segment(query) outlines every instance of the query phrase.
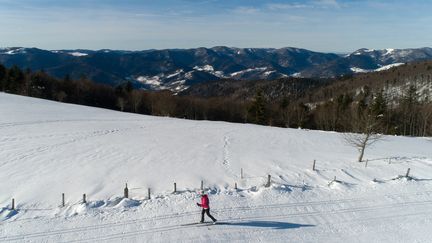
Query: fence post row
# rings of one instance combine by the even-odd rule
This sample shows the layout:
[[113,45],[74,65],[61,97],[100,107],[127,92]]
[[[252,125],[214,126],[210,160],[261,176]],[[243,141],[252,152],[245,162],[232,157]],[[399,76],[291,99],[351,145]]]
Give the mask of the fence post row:
[[[124,198],[129,198],[129,190],[126,182],[124,190]],[[265,187],[270,187],[271,185],[271,175],[268,175],[267,180],[267,184],[266,182]],[[65,208],[65,193],[62,193],[62,201],[61,206]],[[12,198],[11,210],[15,210],[15,200],[16,199]],[[85,192],[83,195],[82,203],[87,203],[86,196]],[[151,190],[152,189],[148,188],[148,199],[151,199]],[[177,191],[177,184],[178,183],[174,182],[174,193],[178,192]],[[405,177],[409,177],[410,172],[411,168],[408,168]],[[316,160],[314,160],[312,169],[315,171]],[[202,179],[201,181],[201,189],[202,191],[204,187],[204,183]],[[237,190],[238,188],[237,182],[235,182],[234,185],[234,189]],[[243,178],[243,168],[241,168],[241,178]],[[366,160],[365,166],[366,168],[368,164],[368,160]],[[336,176],[335,175],[333,181],[336,182],[337,180]]]

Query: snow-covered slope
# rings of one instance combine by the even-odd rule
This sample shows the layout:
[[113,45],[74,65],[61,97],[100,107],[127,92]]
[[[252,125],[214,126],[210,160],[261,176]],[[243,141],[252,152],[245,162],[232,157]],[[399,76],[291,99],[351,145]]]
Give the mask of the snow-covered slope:
[[347,57],[352,56],[367,56],[374,59],[378,63],[382,65],[388,65],[392,63],[398,63],[411,62],[417,60],[425,60],[429,59],[432,55],[432,48],[420,48],[398,49],[394,49],[390,48],[379,50],[362,48],[348,55]]
[[350,69],[355,73],[360,73],[373,72],[377,72],[384,71],[390,69],[394,67],[400,66],[406,64],[404,63],[393,63],[388,65],[382,66],[376,69],[368,70],[363,69],[355,67],[351,67]]
[[[277,128],[220,122],[196,121],[138,115],[48,101],[0,93],[0,217],[0,242],[110,242],[187,241],[344,242],[428,242],[432,223],[432,142],[426,138],[388,137],[365,152],[369,164],[355,162],[358,152],[345,144],[339,133]],[[213,226],[181,225],[199,220],[199,209],[195,204],[199,199],[197,193],[202,179],[209,194],[213,213],[222,224]],[[130,199],[122,199],[124,184],[128,183]],[[412,180],[396,177],[405,173],[411,167]],[[272,184],[270,188],[265,187],[267,175],[271,175]],[[17,210],[10,210],[11,198],[15,198]],[[61,193],[65,193],[66,207],[61,207]],[[87,204],[81,202],[83,193],[87,194]],[[312,161],[316,160],[316,171],[312,171]],[[177,183],[177,193],[173,193],[173,182]],[[151,199],[147,199],[148,188],[151,188]],[[337,181],[329,184],[336,175]],[[236,182],[239,189],[233,189]]]

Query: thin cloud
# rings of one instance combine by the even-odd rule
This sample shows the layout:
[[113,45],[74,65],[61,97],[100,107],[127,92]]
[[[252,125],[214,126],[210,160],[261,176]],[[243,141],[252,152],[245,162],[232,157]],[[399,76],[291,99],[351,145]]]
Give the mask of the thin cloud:
[[266,9],[270,10],[271,11],[277,11],[295,9],[302,9],[323,8],[341,8],[341,5],[336,1],[338,0],[313,0],[313,1],[298,3],[273,3],[265,5]]
[[249,7],[241,6],[243,7],[238,7],[233,10],[234,13],[243,14],[255,14],[259,12],[260,10],[257,8],[253,7]]
[[320,6],[326,8],[341,8],[341,5],[336,1],[338,0],[315,0],[314,3],[316,6]]
[[266,5],[267,9],[272,10],[282,10],[293,9],[306,8],[310,7],[310,5],[295,3],[291,3],[293,4],[268,4]]

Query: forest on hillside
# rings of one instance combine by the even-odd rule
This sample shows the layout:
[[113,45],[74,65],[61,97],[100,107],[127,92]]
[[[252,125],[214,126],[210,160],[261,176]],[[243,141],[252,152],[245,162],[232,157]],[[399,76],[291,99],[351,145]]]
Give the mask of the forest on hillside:
[[[431,87],[431,62],[424,62],[399,67],[383,72],[344,77],[328,82],[292,78],[286,79],[252,83],[247,87],[241,86],[232,92],[244,89],[245,95],[233,96],[229,94],[216,96],[200,96],[196,94],[177,95],[169,91],[150,91],[134,89],[130,82],[115,87],[95,83],[84,77],[73,81],[68,75],[62,79],[53,78],[43,71],[22,70],[16,66],[10,68],[0,65],[0,91],[16,94],[64,102],[150,115],[174,117],[197,120],[209,120],[256,124],[283,127],[315,129],[344,132],[361,132],[367,126],[373,126],[375,132],[388,134],[416,136],[432,136],[432,102],[424,87]],[[274,88],[276,84],[283,84],[285,92],[278,92],[283,88]]]

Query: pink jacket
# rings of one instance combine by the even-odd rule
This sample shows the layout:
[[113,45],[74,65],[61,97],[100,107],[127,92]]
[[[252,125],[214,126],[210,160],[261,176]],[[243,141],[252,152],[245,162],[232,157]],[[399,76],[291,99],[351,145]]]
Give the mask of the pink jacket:
[[208,209],[209,207],[209,200],[207,195],[203,195],[201,198],[201,202],[200,206],[205,209]]

